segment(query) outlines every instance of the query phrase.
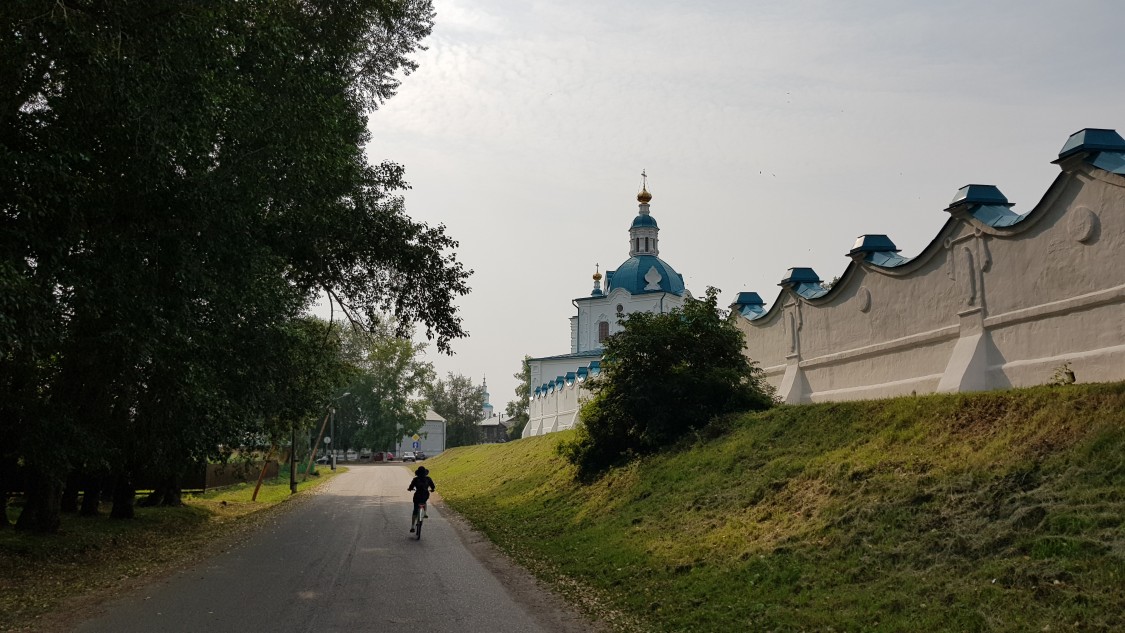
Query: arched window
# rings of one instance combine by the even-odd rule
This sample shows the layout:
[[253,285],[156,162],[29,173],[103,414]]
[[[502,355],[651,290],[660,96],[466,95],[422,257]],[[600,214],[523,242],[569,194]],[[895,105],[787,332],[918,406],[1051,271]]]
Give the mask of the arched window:
[[641,238],[637,237],[636,239],[635,237],[635,246],[634,250],[637,252],[641,251],[640,250],[640,242]]
[[605,321],[598,322],[598,344],[602,343],[609,335],[609,323]]
[[645,236],[644,241],[644,250],[646,253],[650,251],[649,244],[649,238]]

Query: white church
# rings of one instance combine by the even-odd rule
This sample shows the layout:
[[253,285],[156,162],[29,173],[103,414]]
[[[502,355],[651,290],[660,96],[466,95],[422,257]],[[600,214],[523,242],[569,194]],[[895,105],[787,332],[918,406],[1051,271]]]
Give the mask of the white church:
[[573,428],[577,422],[580,403],[589,394],[583,388],[584,380],[600,371],[604,339],[621,330],[619,320],[630,313],[642,311],[662,313],[682,306],[686,292],[682,275],[660,257],[658,224],[650,212],[651,195],[647,190],[647,181],[637,196],[638,212],[629,229],[628,258],[614,270],[606,270],[604,291],[600,271],[593,275],[594,286],[591,295],[574,299],[578,313],[570,317],[571,349],[568,354],[530,359],[531,385],[529,420],[521,436],[528,437]]

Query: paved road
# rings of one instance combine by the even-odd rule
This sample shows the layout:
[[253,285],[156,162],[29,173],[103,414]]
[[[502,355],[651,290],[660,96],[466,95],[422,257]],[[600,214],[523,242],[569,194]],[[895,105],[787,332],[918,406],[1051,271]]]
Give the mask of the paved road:
[[359,465],[325,485],[323,490],[229,551],[131,594],[102,605],[103,613],[77,627],[76,631],[117,633],[274,631],[311,632],[415,630],[442,633],[525,633],[587,630],[572,614],[552,613],[526,584],[514,591],[507,589],[467,547],[438,504],[432,504],[421,541],[408,534],[410,515],[409,470],[394,464]]

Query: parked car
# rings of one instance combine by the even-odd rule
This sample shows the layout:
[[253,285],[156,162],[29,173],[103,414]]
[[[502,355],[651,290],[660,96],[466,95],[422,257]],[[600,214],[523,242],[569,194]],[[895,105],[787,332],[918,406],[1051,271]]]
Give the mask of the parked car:
[[322,455],[315,460],[315,463],[320,464],[328,464],[331,458],[327,455]]
[[394,453],[389,451],[385,453],[385,457],[386,461],[393,461],[395,458]]
[[402,454],[402,462],[412,462],[416,461],[415,453],[407,451]]
[[377,452],[372,455],[372,461],[379,462],[384,461],[385,457],[385,453],[381,452]]
[[420,461],[425,460],[427,457],[425,453],[423,451],[419,450],[414,453],[416,461]]

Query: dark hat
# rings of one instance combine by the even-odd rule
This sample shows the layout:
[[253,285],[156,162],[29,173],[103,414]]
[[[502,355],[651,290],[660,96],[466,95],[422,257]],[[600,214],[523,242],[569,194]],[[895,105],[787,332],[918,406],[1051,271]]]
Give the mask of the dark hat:
[[423,466],[419,466],[414,473],[418,476],[423,476],[427,475],[429,471]]

